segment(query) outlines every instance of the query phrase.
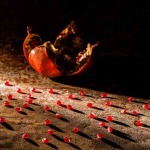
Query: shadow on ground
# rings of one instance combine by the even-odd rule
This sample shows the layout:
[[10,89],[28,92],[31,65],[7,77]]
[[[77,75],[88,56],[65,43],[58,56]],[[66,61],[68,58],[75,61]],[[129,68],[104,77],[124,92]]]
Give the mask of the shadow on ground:
[[55,79],[53,79],[54,81],[59,82],[70,85],[81,87],[108,92],[116,94],[120,94],[132,96],[145,98],[149,98],[150,94],[148,88],[147,88],[150,83],[150,77],[149,79],[150,74],[150,70],[148,69],[150,64],[149,59],[144,57],[144,58],[140,57],[136,58],[135,57],[131,58],[127,57],[101,57],[103,58],[98,58],[95,62],[92,68],[85,74],[81,76],[71,77],[63,77]]

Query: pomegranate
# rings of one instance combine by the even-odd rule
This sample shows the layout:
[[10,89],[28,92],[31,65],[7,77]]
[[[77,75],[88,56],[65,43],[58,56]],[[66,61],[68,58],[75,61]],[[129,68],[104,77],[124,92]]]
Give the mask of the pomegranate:
[[62,30],[55,40],[54,44],[53,44],[49,41],[47,41],[42,44],[42,40],[38,34],[32,32],[32,31],[31,27],[27,27],[27,30],[28,34],[24,41],[23,46],[23,48],[24,54],[29,63],[38,73],[51,78],[54,78],[62,76],[68,76],[79,75],[83,73],[91,67],[93,60],[93,54],[92,52],[94,48],[99,44],[97,43],[92,45],[83,40],[83,38],[76,28],[74,21],[73,21],[63,30]]

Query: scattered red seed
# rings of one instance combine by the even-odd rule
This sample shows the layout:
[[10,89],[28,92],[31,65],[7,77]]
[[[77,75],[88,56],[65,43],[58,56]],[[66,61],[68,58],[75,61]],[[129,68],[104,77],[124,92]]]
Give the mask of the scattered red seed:
[[106,101],[106,106],[111,106],[111,102],[110,101]]
[[44,122],[45,125],[47,125],[51,124],[51,121],[48,119],[47,118]]
[[29,90],[32,92],[36,92],[36,89],[37,88],[33,87]]
[[107,93],[103,92],[101,95],[102,98],[106,98],[107,97]]
[[68,98],[71,99],[73,98],[73,95],[71,94],[69,94]]
[[28,102],[30,104],[34,103],[33,102],[33,100],[29,98],[29,100],[28,98],[26,102]]
[[101,122],[100,121],[99,126],[104,127],[105,126],[105,122]]
[[71,110],[72,109],[72,105],[68,104],[67,107],[67,109]]
[[108,116],[107,119],[109,121],[113,121],[113,117],[112,116]]
[[13,97],[12,94],[8,94],[7,97],[9,100],[12,100]]
[[10,107],[10,102],[9,101],[5,101],[4,104],[4,106],[8,107],[9,105]]
[[59,106],[63,104],[62,103],[59,99],[57,102],[57,106],[58,104]]
[[109,133],[112,133],[113,129],[112,127],[108,127],[107,130]]
[[142,109],[148,110],[149,109],[149,105],[147,104],[146,104],[142,106],[144,108]]
[[138,120],[133,123],[137,126],[142,126],[142,122],[139,120]]
[[4,85],[5,84],[7,86],[11,85],[10,84],[10,82],[9,81],[5,81]]
[[137,110],[133,110],[132,112],[134,115],[138,115],[139,114]]
[[96,118],[95,117],[95,114],[94,113],[90,113],[89,117],[92,119]]
[[101,133],[97,134],[97,138],[100,139],[104,138],[103,137],[103,134],[99,134]]
[[42,143],[48,144],[49,143],[49,139],[47,138],[43,138],[42,141]]
[[49,93],[53,94],[54,92],[55,91],[51,88],[49,91]]
[[20,112],[22,111],[22,108],[21,107],[17,107],[16,106],[15,111]]
[[74,127],[73,130],[74,133],[78,133],[79,130],[78,127]]
[[50,135],[54,134],[54,130],[52,129],[48,129],[48,134]]
[[21,88],[17,88],[16,90],[19,94],[20,93],[22,92],[21,89]]
[[0,123],[2,123],[7,122],[4,120],[6,119],[2,117],[1,119],[0,117]]
[[55,116],[57,117],[55,118],[59,118],[57,119],[61,118],[61,115],[57,113]]
[[132,97],[128,97],[128,101],[131,102],[135,99]]
[[92,108],[93,106],[94,105],[90,102],[88,102],[87,105],[87,107]]
[[24,103],[23,106],[25,108],[27,108],[29,105],[29,103]]
[[22,136],[23,139],[28,139],[29,138],[29,134],[28,133],[24,133]]
[[71,140],[67,137],[64,137],[64,141],[65,143],[69,143],[70,141]]
[[83,96],[85,95],[85,92],[84,91],[80,91],[80,95]]
[[44,110],[46,111],[50,110],[49,106],[45,105],[47,106],[44,106]]

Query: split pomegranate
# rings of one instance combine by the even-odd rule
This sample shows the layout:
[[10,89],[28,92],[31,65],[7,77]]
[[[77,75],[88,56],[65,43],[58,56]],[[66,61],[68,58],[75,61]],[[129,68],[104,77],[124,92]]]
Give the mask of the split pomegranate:
[[50,41],[46,41],[46,42],[42,44],[42,40],[38,34],[33,33],[31,27],[28,27],[27,30],[28,34],[24,41],[23,46],[23,48],[24,54],[29,63],[38,73],[51,78],[54,78],[62,76],[68,76],[79,75],[83,73],[91,67],[93,60],[93,49],[99,44],[97,43],[92,45],[92,44],[85,42],[79,32],[77,31],[75,23],[72,21],[58,36],[53,45]]

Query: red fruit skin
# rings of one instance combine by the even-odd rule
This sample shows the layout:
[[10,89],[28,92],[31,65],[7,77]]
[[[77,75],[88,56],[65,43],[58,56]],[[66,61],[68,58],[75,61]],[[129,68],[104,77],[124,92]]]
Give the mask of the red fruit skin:
[[25,39],[23,43],[23,50],[25,58],[28,60],[28,57],[32,49],[33,49],[38,46],[42,44],[42,40],[38,34],[32,32],[32,28],[28,26],[27,27],[27,32],[28,34]]
[[42,74],[44,76],[48,77],[53,78],[61,76],[61,73],[60,72],[49,57],[47,53],[47,51],[46,46],[39,46],[35,48],[30,52],[28,60],[30,65],[40,74]]

